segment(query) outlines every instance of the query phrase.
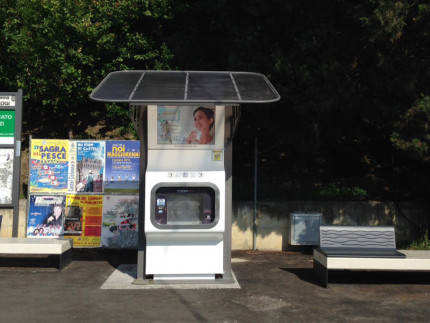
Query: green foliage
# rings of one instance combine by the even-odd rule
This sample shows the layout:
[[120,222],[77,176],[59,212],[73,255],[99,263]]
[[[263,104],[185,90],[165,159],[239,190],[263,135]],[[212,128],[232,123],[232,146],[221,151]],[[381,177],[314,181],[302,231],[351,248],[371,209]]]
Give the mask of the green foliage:
[[330,183],[325,185],[320,189],[318,193],[319,197],[323,199],[336,200],[342,199],[343,200],[356,200],[363,199],[367,197],[367,192],[366,190],[356,186],[352,187],[344,187],[340,185],[334,183]]
[[369,39],[373,42],[376,42],[380,40],[387,40],[392,43],[393,43],[400,39],[404,28],[407,24],[406,20],[409,12],[409,1],[384,1],[378,0],[373,2],[375,8],[372,15],[360,18],[364,25],[369,26],[372,31],[372,37]]
[[[253,173],[253,139],[258,136],[260,182],[264,182],[275,191],[292,192],[282,184],[311,181],[329,184],[335,179],[361,178],[363,182],[348,187],[362,187],[370,198],[408,199],[412,197],[428,199],[429,172],[425,145],[428,132],[420,114],[411,118],[406,112],[429,94],[430,64],[428,52],[430,45],[430,4],[426,0],[410,1],[406,0],[386,1],[375,0],[360,2],[339,0],[314,2],[304,1],[226,1],[182,0],[174,7],[173,24],[179,27],[168,41],[169,46],[175,54],[175,63],[182,69],[214,69],[255,71],[266,74],[283,97],[279,103],[259,108],[245,108],[235,142],[235,162],[233,171],[245,184]],[[293,185],[299,190],[310,185]],[[406,129],[416,129],[412,137]],[[410,154],[399,149],[403,145]]]
[[426,230],[424,234],[421,238],[417,240],[412,242],[408,248],[408,249],[417,250],[430,250],[430,238],[428,232],[428,230]]
[[429,199],[429,166],[430,29],[430,3],[426,0],[367,1],[337,0],[311,2],[307,1],[208,0],[127,0],[123,1],[65,0],[0,0],[0,88],[13,91],[22,86],[25,96],[24,130],[56,137],[86,136],[85,126],[104,121],[105,131],[119,129],[118,136],[131,132],[126,109],[119,105],[106,106],[88,101],[88,95],[106,74],[114,70],[129,69],[233,70],[259,72],[267,75],[283,98],[280,102],[260,107],[245,107],[235,140],[233,173],[240,197],[252,198],[252,186],[254,138],[258,136],[259,197],[270,198],[275,191],[279,197],[320,198]]
[[[145,1],[131,0],[118,2],[81,0],[77,1],[55,0],[32,1],[28,0],[17,0],[16,3],[2,8],[4,47],[7,55],[2,57],[0,83],[6,84],[9,89],[23,88],[28,112],[39,121],[50,125],[51,130],[59,136],[72,136],[74,130],[81,120],[85,120],[90,104],[94,109],[101,106],[89,103],[88,95],[103,77],[111,71],[126,69],[159,69],[168,68],[168,61],[171,55],[161,38],[162,27],[169,9],[168,1]],[[36,128],[34,124],[28,124],[28,129]]]
[[400,116],[400,120],[395,125],[395,130],[390,138],[396,148],[409,154],[418,159],[430,160],[430,96],[419,99],[416,105],[406,111],[404,114]]

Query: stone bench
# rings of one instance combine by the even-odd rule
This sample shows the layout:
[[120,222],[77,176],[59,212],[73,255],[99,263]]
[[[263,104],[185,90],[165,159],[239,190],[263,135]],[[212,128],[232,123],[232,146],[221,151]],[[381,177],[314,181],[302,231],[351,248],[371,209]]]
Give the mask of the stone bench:
[[430,271],[430,252],[404,251],[400,252],[396,250],[395,232],[393,227],[377,226],[320,226],[320,247],[314,249],[313,260],[313,269],[317,277],[324,287],[328,287],[329,270],[346,270],[411,271]]
[[29,258],[44,255],[55,258],[57,264],[58,264],[57,268],[61,271],[72,262],[72,255],[73,239],[47,238],[0,238],[0,258],[12,257],[17,256],[23,257],[24,256]]

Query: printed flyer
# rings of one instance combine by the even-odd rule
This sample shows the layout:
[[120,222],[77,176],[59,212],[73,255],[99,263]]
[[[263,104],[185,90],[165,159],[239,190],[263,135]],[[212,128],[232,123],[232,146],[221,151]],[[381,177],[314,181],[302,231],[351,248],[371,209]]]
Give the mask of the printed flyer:
[[78,248],[83,247],[100,247],[101,229],[103,206],[103,195],[67,195],[66,201],[64,237],[73,238],[73,246]]
[[106,165],[104,187],[104,192],[115,193],[138,193],[139,189],[139,176],[140,154],[140,141],[106,141]]
[[31,142],[30,169],[29,191],[33,193],[44,192],[56,193],[67,192],[68,185],[68,158],[69,140],[55,140],[33,139]]
[[29,202],[29,211],[27,227],[27,237],[58,237],[63,235],[64,213],[65,202],[66,198],[65,196],[53,195],[48,196],[42,195],[30,195]]
[[75,185],[76,179],[76,164],[77,166],[76,160],[77,156],[76,155],[77,145],[76,141],[69,141],[69,163],[68,184],[68,192],[71,193],[75,193],[76,191]]
[[103,192],[104,165],[105,151],[105,141],[76,141],[76,192]]
[[14,148],[7,148],[5,149],[0,149],[0,205],[5,205],[12,204],[13,175],[13,170]]
[[138,240],[138,196],[124,195],[110,195],[108,196],[104,196],[103,207],[102,238],[102,246],[109,248],[117,248],[136,249]]
[[215,115],[215,107],[176,106],[157,106],[157,144],[190,145],[208,144],[212,146],[215,142],[215,130],[214,123],[216,118]]

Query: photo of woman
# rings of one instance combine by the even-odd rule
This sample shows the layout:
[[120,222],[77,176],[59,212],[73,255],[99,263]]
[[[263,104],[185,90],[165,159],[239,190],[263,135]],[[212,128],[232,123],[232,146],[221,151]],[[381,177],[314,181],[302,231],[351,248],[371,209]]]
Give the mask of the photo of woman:
[[214,127],[214,115],[215,113],[213,108],[198,107],[198,108],[194,110],[193,115],[194,125],[196,129],[192,131],[187,138],[187,144],[213,144],[214,140],[214,134],[211,132]]
[[215,134],[216,106],[157,106],[157,144],[162,145],[188,146],[203,145],[215,145]]

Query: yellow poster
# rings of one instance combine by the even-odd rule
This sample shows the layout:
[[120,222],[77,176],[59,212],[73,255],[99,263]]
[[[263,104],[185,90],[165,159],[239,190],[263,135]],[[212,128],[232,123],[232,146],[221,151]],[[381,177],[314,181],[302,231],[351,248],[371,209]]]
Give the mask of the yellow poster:
[[35,193],[41,192],[48,193],[56,193],[67,192],[68,182],[68,175],[69,169],[68,165],[69,159],[69,140],[59,140],[33,139],[31,142],[30,167],[30,175],[29,184],[30,192]]
[[77,248],[84,247],[100,247],[101,237],[101,229],[103,206],[103,195],[78,195],[67,195],[66,200],[66,214],[64,228],[64,237],[73,238],[73,246]]

